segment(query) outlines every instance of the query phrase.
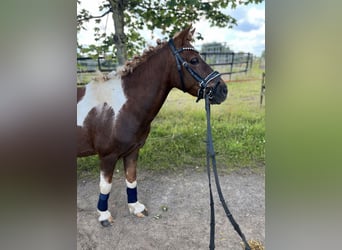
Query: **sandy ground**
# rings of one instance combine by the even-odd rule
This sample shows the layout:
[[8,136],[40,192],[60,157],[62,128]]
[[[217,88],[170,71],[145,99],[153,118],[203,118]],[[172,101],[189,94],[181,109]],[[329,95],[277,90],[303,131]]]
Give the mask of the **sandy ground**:
[[[77,249],[89,249],[148,250],[152,249],[165,250],[172,250],[209,249],[210,213],[208,183],[208,178],[205,171],[187,167],[184,171],[175,173],[156,173],[142,170],[138,171],[138,193],[139,201],[146,205],[149,211],[149,216],[141,219],[128,214],[125,184],[123,173],[114,173],[112,190],[109,200],[109,209],[114,219],[114,224],[108,228],[103,228],[98,222],[96,208],[99,191],[99,178],[92,179],[88,178],[79,179],[77,191],[77,223],[78,227],[77,242]],[[228,174],[220,174],[219,178],[224,196],[230,210],[248,240],[252,239],[260,241],[264,244],[265,238],[265,178],[264,173],[255,173],[247,168]],[[226,217],[217,194],[215,185],[213,182],[216,219],[216,249],[226,249],[237,250],[242,249],[241,240]],[[163,211],[163,207],[167,207],[167,211]]]

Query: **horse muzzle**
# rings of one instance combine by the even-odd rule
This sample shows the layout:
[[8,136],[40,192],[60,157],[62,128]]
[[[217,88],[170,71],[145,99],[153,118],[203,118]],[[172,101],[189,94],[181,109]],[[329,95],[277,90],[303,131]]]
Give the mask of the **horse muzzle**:
[[226,100],[228,93],[228,89],[226,84],[220,81],[217,81],[215,85],[213,87],[209,87],[206,89],[206,93],[209,97],[210,104],[219,104]]

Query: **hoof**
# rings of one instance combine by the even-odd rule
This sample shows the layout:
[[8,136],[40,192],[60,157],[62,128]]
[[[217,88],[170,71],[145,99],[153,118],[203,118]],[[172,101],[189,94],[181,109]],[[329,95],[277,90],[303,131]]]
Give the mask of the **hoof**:
[[100,221],[101,225],[104,227],[110,227],[111,226],[111,222],[107,221],[109,220],[103,220],[105,221]]
[[114,221],[112,217],[110,216],[108,219],[101,221],[100,222],[103,227],[107,227],[111,226]]
[[136,214],[136,215],[138,218],[142,218],[146,216],[148,216],[148,212],[145,208],[142,212]]

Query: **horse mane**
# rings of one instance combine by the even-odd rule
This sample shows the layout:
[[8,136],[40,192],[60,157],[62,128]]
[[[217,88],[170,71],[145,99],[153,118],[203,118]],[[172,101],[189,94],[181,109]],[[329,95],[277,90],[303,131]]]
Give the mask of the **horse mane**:
[[[126,61],[126,63],[115,71],[111,72],[107,74],[101,72],[97,72],[96,76],[93,78],[94,82],[101,83],[113,78],[121,77],[126,76],[130,74],[139,66],[145,62],[153,55],[154,55],[169,42],[165,41],[167,40],[156,39],[157,46],[149,46],[144,50],[142,55],[138,56],[134,56],[131,60]],[[189,42],[193,40],[193,36],[195,29],[191,30],[192,26],[191,25],[183,31],[177,33],[173,38],[176,44],[179,43],[178,46],[180,46],[186,42]]]
[[142,55],[141,56],[137,55],[135,56],[130,60],[126,61],[125,65],[121,68],[118,72],[119,75],[124,76],[131,74],[137,67],[148,60],[151,56],[155,54],[163,47],[167,44],[167,41],[162,41],[159,39],[156,40],[157,44],[154,48],[154,46],[149,46],[144,50]]
[[[126,61],[125,65],[118,72],[119,75],[124,76],[131,74],[136,68],[148,60],[151,56],[155,54],[168,43],[164,40],[157,39],[157,46],[153,47],[154,46],[148,46],[148,48],[144,50],[142,55],[140,56],[135,56],[130,60]],[[194,28],[191,32],[190,30],[192,26],[190,25],[189,27],[182,31],[177,33],[174,37],[173,37],[175,41],[179,40],[183,43],[186,41],[190,41],[193,39],[193,35],[195,30]]]

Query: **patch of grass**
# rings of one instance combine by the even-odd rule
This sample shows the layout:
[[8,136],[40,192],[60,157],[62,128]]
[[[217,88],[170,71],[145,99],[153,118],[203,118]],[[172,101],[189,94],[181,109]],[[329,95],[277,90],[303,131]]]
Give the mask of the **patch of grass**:
[[[194,98],[184,94],[178,90],[174,90],[170,94],[167,101],[160,112],[157,117],[153,122],[151,132],[144,147],[141,151],[140,156],[140,166],[150,169],[176,169],[188,165],[205,167],[206,147],[205,141],[206,137],[206,116],[204,106],[204,100],[196,104]],[[248,166],[255,167],[265,163],[265,140],[264,107],[260,108],[258,103],[259,93],[258,87],[260,86],[257,80],[253,82],[233,83],[229,85],[231,96],[227,101],[220,105],[215,105],[211,107],[212,113],[212,118],[211,123],[215,150],[217,153],[217,161],[218,165],[224,168],[232,168]]]
[[77,158],[77,175],[80,176],[84,177],[88,175],[92,176],[97,175],[98,175],[99,171],[99,160],[97,156],[91,156],[87,157]]
[[[190,166],[205,167],[206,161],[206,115],[204,107],[204,99],[197,103],[195,98],[174,88],[169,95],[165,103],[152,124],[151,132],[144,146],[140,151],[139,160],[139,168],[154,170],[164,170],[168,169],[175,170]],[[223,104],[211,106],[211,120],[214,145],[218,167],[229,171],[241,167],[254,167],[263,166],[265,162],[265,106],[259,107],[261,80],[245,81],[247,82],[232,82],[228,83],[229,97]],[[78,158],[78,171],[98,172],[98,162],[97,157]],[[255,71],[260,71],[255,64]],[[121,162],[118,168],[122,168]],[[250,78],[247,74],[246,78]]]

